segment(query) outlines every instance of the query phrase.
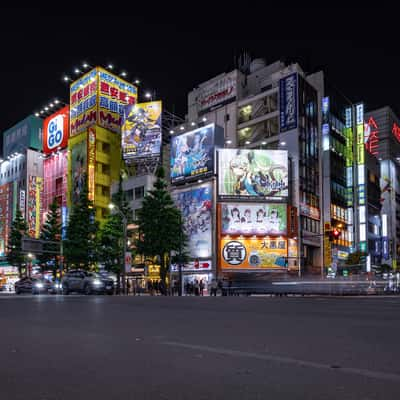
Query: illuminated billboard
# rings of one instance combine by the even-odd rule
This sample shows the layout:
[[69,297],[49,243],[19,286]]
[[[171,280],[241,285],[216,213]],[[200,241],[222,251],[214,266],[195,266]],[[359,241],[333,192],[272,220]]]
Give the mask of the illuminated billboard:
[[11,220],[11,211],[12,213],[11,204],[12,200],[11,195],[12,197],[12,192],[10,189],[10,184],[0,185],[0,256],[4,256],[7,248],[8,242],[9,232]]
[[179,190],[172,192],[172,196],[178,209],[181,211],[183,220],[184,230],[188,238],[188,250],[190,258],[210,258],[212,254],[212,188],[211,184],[203,184],[186,190]]
[[41,205],[42,201],[43,183],[43,178],[35,176],[29,176],[28,183],[28,198],[27,215],[28,233],[30,237],[35,238],[39,238],[40,232]]
[[122,144],[122,149],[123,159],[159,156],[161,148],[162,134],[161,126],[162,106],[162,101],[155,101],[146,103],[134,104],[125,106],[123,122],[121,130]]
[[287,229],[287,208],[286,204],[278,203],[273,204],[261,203],[256,204],[246,203],[225,203],[221,205],[221,234],[226,235],[257,235],[261,236],[270,235],[286,235]]
[[191,179],[195,179],[213,174],[214,170],[214,146],[220,142],[221,136],[223,141],[223,135],[221,129],[215,126],[215,124],[211,124],[171,138],[171,151],[170,166],[171,182],[176,183],[183,182]]
[[[186,263],[182,265],[182,271],[187,272],[187,271],[196,272],[211,271],[212,267],[212,261],[210,260],[195,260]],[[179,265],[177,264],[171,264],[171,268],[172,272],[178,272],[179,270]]]
[[285,132],[297,128],[298,110],[298,98],[297,100],[298,88],[297,90],[298,84],[297,73],[294,73],[288,76],[287,76],[279,81],[279,92],[280,112],[279,110],[280,118],[280,132]]
[[71,84],[70,91],[70,135],[73,136],[85,130],[91,125],[96,124],[114,132],[120,132],[125,105],[136,103],[137,95],[137,88],[133,85],[116,76],[102,68],[97,67],[92,70]]
[[73,205],[78,201],[80,193],[81,193],[84,187],[85,180],[87,173],[87,142],[84,140],[74,145],[71,150],[71,155],[72,185],[71,198]]
[[45,119],[43,125],[43,151],[46,155],[56,151],[60,148],[64,148],[68,146],[69,128],[69,106],[66,106],[50,116]]
[[218,154],[218,194],[221,199],[226,199],[230,198],[254,200],[254,198],[276,200],[282,200],[288,197],[288,153],[284,150],[257,150],[235,149],[219,149]]
[[256,270],[265,269],[278,269],[285,268],[287,264],[286,261],[288,251],[287,246],[287,241],[283,238],[265,238],[261,239],[257,238],[234,239],[225,237],[220,240],[220,264],[222,269]]

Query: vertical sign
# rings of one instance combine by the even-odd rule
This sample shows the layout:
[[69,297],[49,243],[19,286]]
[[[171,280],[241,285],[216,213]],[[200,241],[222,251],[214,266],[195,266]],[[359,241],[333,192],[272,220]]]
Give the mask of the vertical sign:
[[23,218],[25,219],[25,190],[20,190],[20,197],[19,202],[20,206],[20,210]]
[[95,189],[95,166],[96,148],[95,150],[96,142],[96,132],[94,127],[90,127],[88,130],[88,134],[87,138],[88,142],[87,146],[88,150],[88,197],[90,201],[94,201]]
[[64,240],[66,239],[66,234],[68,215],[68,209],[66,206],[62,206],[61,211],[61,239]]
[[41,223],[40,225],[41,207],[41,198],[43,186],[43,178],[41,177],[36,177],[36,211],[35,234],[35,238],[39,238],[40,234],[40,229]]
[[298,110],[297,99],[297,73],[294,73],[280,80],[279,85],[280,118],[280,132],[285,132],[297,128],[297,114]]
[[132,256],[131,252],[125,252],[125,272],[131,272],[132,264]]

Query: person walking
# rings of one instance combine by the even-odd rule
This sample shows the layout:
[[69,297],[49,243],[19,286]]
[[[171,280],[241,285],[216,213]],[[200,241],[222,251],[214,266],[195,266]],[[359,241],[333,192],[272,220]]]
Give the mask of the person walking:
[[218,287],[217,282],[215,279],[212,279],[210,287],[211,291],[210,289],[210,294],[211,296],[215,296],[217,295],[217,291]]
[[203,296],[204,294],[204,288],[205,286],[202,278],[199,283],[200,296]]
[[195,296],[199,296],[200,292],[200,288],[198,280],[196,278],[194,285]]
[[148,280],[147,286],[149,294],[152,296],[154,295],[154,288],[151,280]]

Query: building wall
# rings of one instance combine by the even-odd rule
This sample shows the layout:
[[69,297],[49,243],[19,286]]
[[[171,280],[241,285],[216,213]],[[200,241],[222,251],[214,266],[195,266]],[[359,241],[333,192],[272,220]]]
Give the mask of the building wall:
[[43,122],[41,118],[31,115],[26,118],[15,125],[11,128],[3,132],[3,157],[6,158],[16,152],[21,152],[27,148],[30,148],[38,150],[42,150],[42,126]]

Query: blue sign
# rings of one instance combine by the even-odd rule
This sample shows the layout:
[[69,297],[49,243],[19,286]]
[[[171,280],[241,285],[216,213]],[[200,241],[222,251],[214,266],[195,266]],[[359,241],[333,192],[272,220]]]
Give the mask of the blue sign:
[[382,240],[382,256],[385,260],[389,259],[389,242],[388,237],[383,237]]
[[322,112],[323,116],[326,116],[328,114],[329,110],[329,97],[326,97],[322,98]]
[[297,75],[298,74],[294,73],[280,80],[279,84],[280,118],[280,132],[285,132],[297,128],[297,115],[298,111],[297,100]]
[[61,220],[61,239],[64,240],[66,239],[67,221],[68,219],[68,210],[66,206],[64,206],[62,207]]

